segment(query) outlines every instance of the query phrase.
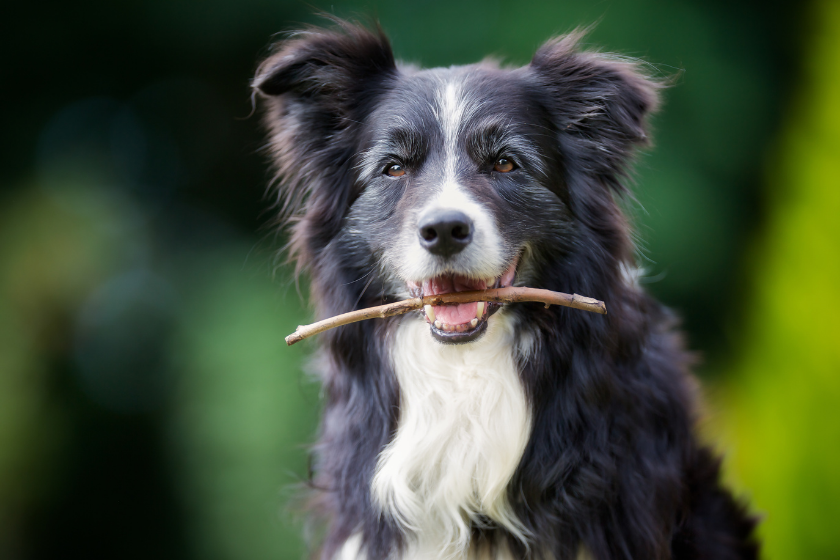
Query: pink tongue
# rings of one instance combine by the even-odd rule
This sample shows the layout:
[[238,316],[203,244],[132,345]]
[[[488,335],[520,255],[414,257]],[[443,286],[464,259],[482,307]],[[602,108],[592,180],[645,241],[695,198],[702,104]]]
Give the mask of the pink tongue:
[[467,323],[476,317],[477,302],[445,306],[434,306],[434,311],[436,319],[446,324],[455,325]]
[[[482,290],[486,288],[486,282],[455,275],[446,275],[426,280],[423,284],[423,293],[428,294],[444,294],[454,292],[477,290]],[[476,316],[477,302],[444,306],[434,306],[435,318],[443,323],[454,325],[468,323]]]

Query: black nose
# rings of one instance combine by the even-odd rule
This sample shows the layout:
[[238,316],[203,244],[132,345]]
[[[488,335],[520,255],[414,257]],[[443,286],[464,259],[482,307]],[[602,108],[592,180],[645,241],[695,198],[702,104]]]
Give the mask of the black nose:
[[463,213],[457,210],[433,210],[421,216],[418,226],[421,245],[433,254],[445,257],[454,255],[461,251],[471,242],[473,229],[471,220]]

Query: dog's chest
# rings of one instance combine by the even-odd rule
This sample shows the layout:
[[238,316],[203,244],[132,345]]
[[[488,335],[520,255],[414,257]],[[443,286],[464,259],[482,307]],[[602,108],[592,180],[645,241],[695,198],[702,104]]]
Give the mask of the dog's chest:
[[510,318],[497,316],[490,321],[486,335],[476,342],[463,345],[442,345],[431,338],[426,324],[413,318],[406,318],[396,332],[392,354],[394,369],[399,382],[401,395],[399,424],[394,438],[380,456],[372,487],[375,502],[395,517],[409,536],[408,558],[437,557],[444,554],[463,555],[469,551],[471,526],[489,520],[523,539],[523,529],[508,504],[506,488],[523,454],[530,433],[531,415],[517,369],[514,327]]

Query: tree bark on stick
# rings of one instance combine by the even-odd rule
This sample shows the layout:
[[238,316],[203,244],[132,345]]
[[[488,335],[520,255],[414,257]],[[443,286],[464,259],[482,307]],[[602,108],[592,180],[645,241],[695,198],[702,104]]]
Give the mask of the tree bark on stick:
[[285,338],[287,345],[291,346],[301,340],[339,326],[370,319],[390,317],[421,309],[426,305],[439,306],[483,301],[496,303],[537,302],[543,303],[547,309],[551,305],[559,305],[601,314],[607,314],[605,302],[576,294],[570,294],[541,289],[518,287],[508,287],[486,290],[457,292],[413,298],[389,304],[354,311],[333,317],[308,325],[298,326],[295,332]]

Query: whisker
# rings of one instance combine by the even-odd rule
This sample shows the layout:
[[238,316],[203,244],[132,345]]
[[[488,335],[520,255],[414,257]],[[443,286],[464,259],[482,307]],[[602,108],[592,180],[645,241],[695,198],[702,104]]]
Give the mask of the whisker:
[[371,277],[368,281],[360,294],[352,307],[352,309],[356,309],[357,306],[366,292],[375,277],[371,276]]
[[348,285],[353,284],[365,278],[374,272],[374,268],[372,267],[370,271],[368,273],[353,281],[343,284],[341,284],[345,286]]

